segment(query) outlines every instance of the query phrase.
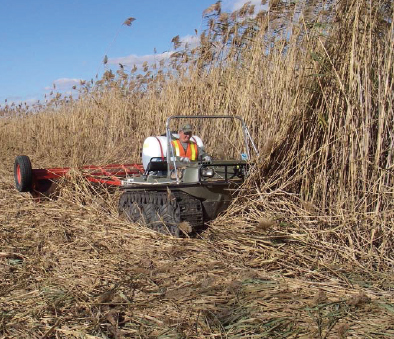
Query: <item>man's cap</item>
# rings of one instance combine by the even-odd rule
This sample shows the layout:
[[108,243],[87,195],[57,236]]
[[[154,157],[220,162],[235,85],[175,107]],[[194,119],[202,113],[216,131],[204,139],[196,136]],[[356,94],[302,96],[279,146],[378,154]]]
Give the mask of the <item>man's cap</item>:
[[185,125],[181,127],[181,130],[185,133],[192,132],[192,128],[190,124],[185,124]]

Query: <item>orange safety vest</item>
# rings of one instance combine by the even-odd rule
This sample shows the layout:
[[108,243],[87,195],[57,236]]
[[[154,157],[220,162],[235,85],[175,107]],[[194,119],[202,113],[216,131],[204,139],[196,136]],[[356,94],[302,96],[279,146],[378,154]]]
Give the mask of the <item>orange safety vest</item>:
[[198,156],[198,148],[196,143],[190,141],[187,148],[186,153],[179,139],[172,141],[175,151],[175,155],[181,157],[186,157],[190,159],[192,161],[196,161]]

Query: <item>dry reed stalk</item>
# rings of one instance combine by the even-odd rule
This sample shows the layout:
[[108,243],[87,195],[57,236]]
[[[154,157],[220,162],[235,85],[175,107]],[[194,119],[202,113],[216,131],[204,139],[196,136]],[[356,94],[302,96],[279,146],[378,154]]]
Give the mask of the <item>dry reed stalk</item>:
[[[36,333],[55,333],[59,337],[72,338],[81,333],[93,336],[157,336],[162,335],[201,338],[209,336],[270,337],[288,336],[311,337],[373,337],[392,334],[393,299],[391,295],[393,258],[393,105],[393,45],[392,8],[387,2],[356,1],[339,3],[329,16],[320,11],[322,2],[310,3],[310,14],[279,2],[270,4],[270,11],[259,15],[253,20],[241,17],[252,9],[246,8],[225,18],[216,8],[205,13],[211,17],[210,26],[201,38],[202,46],[173,59],[173,69],[166,65],[154,77],[137,74],[116,78],[109,74],[94,85],[83,84],[80,97],[74,100],[57,96],[36,114],[27,114],[23,107],[3,110],[0,125],[1,162],[0,203],[5,212],[0,215],[0,252],[21,254],[23,260],[0,259],[2,271],[0,334],[13,338],[34,337]],[[199,239],[171,239],[119,220],[116,210],[117,196],[88,186],[78,174],[62,186],[59,200],[39,205],[14,192],[11,173],[13,158],[18,154],[30,154],[34,163],[44,167],[138,161],[144,137],[162,134],[165,120],[169,115],[180,114],[237,114],[244,118],[262,154],[256,161],[258,165],[227,213],[216,220]],[[218,155],[235,156],[217,145],[238,144],[236,129],[228,123],[197,127],[209,150],[217,150]],[[185,55],[191,60],[184,65]]]

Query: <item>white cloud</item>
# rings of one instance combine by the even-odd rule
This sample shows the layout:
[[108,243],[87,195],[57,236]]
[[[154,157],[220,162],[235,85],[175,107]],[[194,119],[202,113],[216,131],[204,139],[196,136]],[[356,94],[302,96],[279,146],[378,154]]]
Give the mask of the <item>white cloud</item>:
[[36,103],[40,100],[36,98],[29,98],[23,101],[24,102],[25,102],[29,105],[37,104]]
[[[145,62],[152,64],[156,62],[164,61],[168,60],[175,51],[171,50],[172,51],[168,51],[158,54],[150,54],[141,56],[135,55],[131,55],[123,57],[111,58],[108,59],[108,64],[115,65],[121,64],[131,68],[135,65],[140,67]],[[185,44],[188,44],[188,48],[191,49],[195,47],[199,44],[199,36],[188,35],[180,38],[181,46],[185,48]]]
[[267,10],[267,5],[263,5],[261,4],[262,0],[225,0],[222,6],[224,10],[233,12],[234,11],[239,10],[245,3],[250,2],[250,4],[255,5],[255,13],[256,13],[262,10]]
[[39,100],[35,97],[28,98],[24,98],[19,96],[11,96],[7,98],[7,102],[4,102],[0,107],[5,107],[6,105],[11,106],[17,106],[21,104],[25,107],[26,107],[25,104],[29,106],[31,106],[37,104]]
[[8,101],[4,103],[7,104],[14,102],[19,102],[23,100],[24,99],[20,96],[9,96],[4,99]]
[[119,64],[119,63],[129,67],[133,67],[135,64],[137,67],[142,65],[145,61],[149,64],[150,64],[164,60],[169,59],[171,55],[174,52],[163,52],[165,53],[157,54],[152,54],[140,56],[135,55],[131,55],[123,57],[111,58],[108,59],[108,64]]
[[[56,80],[52,83],[56,86],[56,90],[68,90],[73,87],[72,86],[81,84],[80,83],[81,79],[69,78],[61,78]],[[53,88],[49,87],[45,88],[45,89],[49,90]]]
[[181,38],[180,40],[183,45],[188,44],[189,46],[189,48],[193,48],[200,44],[200,37],[196,35],[188,35],[186,36]]

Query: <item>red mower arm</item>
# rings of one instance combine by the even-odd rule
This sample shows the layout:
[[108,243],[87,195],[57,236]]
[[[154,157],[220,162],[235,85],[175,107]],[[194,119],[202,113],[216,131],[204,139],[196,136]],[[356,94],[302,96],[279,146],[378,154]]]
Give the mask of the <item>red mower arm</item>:
[[[29,157],[25,155],[15,157],[14,170],[15,185],[18,191],[23,192],[30,192],[34,196],[45,194],[49,190],[52,185],[54,180],[65,176],[70,172],[71,168],[59,168],[33,169]],[[142,164],[111,164],[103,166],[85,166],[78,168],[78,169],[87,180],[94,183],[98,183],[110,186],[120,186],[122,178],[129,176],[141,175],[144,171]]]

